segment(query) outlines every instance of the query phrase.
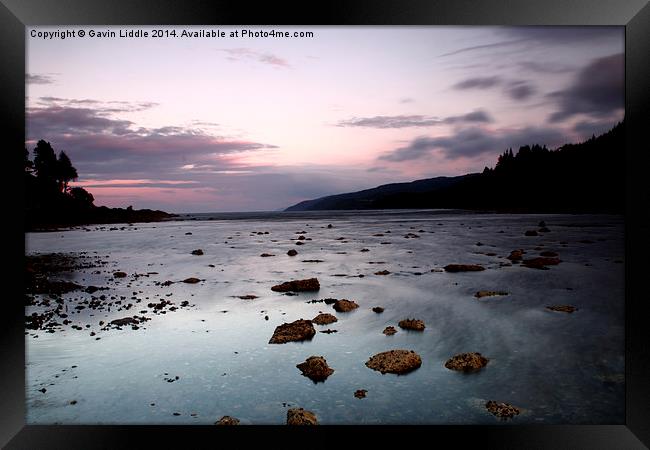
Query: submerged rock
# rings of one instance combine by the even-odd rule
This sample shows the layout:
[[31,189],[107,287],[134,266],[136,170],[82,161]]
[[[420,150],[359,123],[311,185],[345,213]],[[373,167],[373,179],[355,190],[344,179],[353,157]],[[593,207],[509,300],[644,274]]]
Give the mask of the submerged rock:
[[271,257],[275,256],[274,254],[264,253],[263,253],[259,256],[264,257]]
[[378,275],[387,275],[391,273],[391,272],[387,270],[384,270],[376,272],[373,274]]
[[319,425],[315,414],[302,408],[292,408],[287,411],[287,425]]
[[364,389],[362,389],[355,391],[354,396],[355,397],[361,399],[361,398],[365,398],[368,391]]
[[199,283],[201,280],[199,279],[194,277],[190,277],[183,280],[184,283],[195,284],[195,283]]
[[268,344],[282,344],[287,342],[309,340],[315,335],[315,330],[310,320],[301,319],[290,323],[285,323],[277,327],[276,328]]
[[334,302],[333,307],[337,312],[348,312],[354,309],[358,308],[358,304],[352,300],[342,299]]
[[311,321],[314,323],[321,325],[331,324],[332,323],[337,322],[338,319],[333,315],[328,313],[322,313],[318,315]]
[[405,320],[401,320],[398,324],[400,328],[417,331],[422,331],[425,329],[425,325],[423,321],[415,319],[403,319]]
[[502,291],[491,291],[484,290],[476,292],[475,296],[476,298],[480,298],[490,296],[503,296],[508,295],[508,292]]
[[258,297],[258,296],[250,294],[248,295],[237,296],[235,297],[244,300],[250,300],[257,299]]
[[229,416],[223,416],[214,424],[217,425],[239,425],[240,422],[239,419]]
[[319,282],[317,278],[312,278],[308,279],[289,281],[281,284],[273,286],[270,290],[277,292],[284,292],[293,291],[297,292],[308,291],[317,291],[321,288]]
[[420,367],[422,362],[420,356],[412,350],[399,350],[392,350],[380,353],[373,356],[365,363],[366,366],[383,374],[388,373],[402,374],[410,372]]
[[491,400],[485,404],[486,409],[491,413],[497,417],[503,419],[507,419],[511,418],[520,413],[519,409],[507,403],[501,403]]
[[544,270],[545,269],[549,269],[545,266],[552,265],[557,265],[562,261],[558,258],[550,257],[537,257],[535,258],[527,259],[522,262],[523,266],[530,268],[540,269]]
[[383,331],[382,333],[386,335],[393,335],[397,333],[397,330],[392,326],[387,326]]
[[302,373],[305,376],[315,382],[324,381],[335,371],[328,366],[324,357],[320,356],[310,356],[305,362],[301,363],[296,366]]
[[573,312],[578,310],[579,309],[575,307],[570,305],[553,305],[551,306],[547,306],[546,309],[553,311],[569,313],[573,313]]
[[456,272],[477,271],[482,271],[486,269],[483,266],[475,264],[449,264],[444,267],[444,270],[448,272]]
[[445,367],[451,370],[466,372],[471,372],[476,371],[484,367],[488,363],[489,359],[476,352],[471,352],[469,353],[463,353],[454,356],[445,362]]
[[513,250],[507,258],[508,259],[512,261],[518,261],[522,260],[524,252],[522,249],[517,249],[519,250]]
[[199,256],[204,255],[204,253],[202,249],[196,249],[191,252],[192,255],[196,255]]

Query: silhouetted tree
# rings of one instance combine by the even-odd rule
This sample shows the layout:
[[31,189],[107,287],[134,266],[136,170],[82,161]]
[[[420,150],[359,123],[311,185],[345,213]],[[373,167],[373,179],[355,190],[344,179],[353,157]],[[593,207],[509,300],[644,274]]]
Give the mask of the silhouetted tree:
[[57,159],[54,151],[50,143],[43,140],[39,140],[34,150],[35,157],[34,160],[34,167],[37,177],[44,180],[56,180],[57,166]]
[[84,189],[80,187],[72,187],[69,192],[70,196],[78,203],[85,206],[93,206],[94,198],[92,194]]
[[59,188],[61,192],[66,193],[68,189],[68,185],[69,181],[76,181],[78,177],[77,170],[73,167],[69,158],[64,151],[61,151],[57,163],[57,168],[56,172],[57,180],[59,184]]
[[29,158],[29,152],[27,148],[25,148],[24,157],[24,171],[31,174],[33,171],[34,164],[33,163]]

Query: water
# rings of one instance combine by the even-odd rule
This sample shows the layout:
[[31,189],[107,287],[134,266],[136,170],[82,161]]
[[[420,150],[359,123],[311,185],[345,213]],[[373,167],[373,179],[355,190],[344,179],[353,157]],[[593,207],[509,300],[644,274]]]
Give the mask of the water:
[[[211,424],[224,415],[236,416],[244,424],[285,424],[288,407],[302,407],[315,413],[322,424],[503,424],[483,407],[487,400],[505,401],[522,410],[510,423],[623,424],[624,418],[624,270],[623,221],[620,216],[562,215],[499,215],[438,211],[347,212],[217,214],[184,216],[175,221],[134,225],[111,231],[111,225],[26,235],[27,253],[82,252],[100,256],[108,265],[51,277],[111,288],[94,294],[135,296],[143,301],[128,311],[84,310],[69,317],[74,322],[54,334],[31,330],[26,336],[27,424]],[[321,312],[336,314],[338,322],[315,329],[337,329],[334,334],[317,333],[311,341],[278,345],[267,344],[276,326],[302,318],[311,319]],[[418,352],[423,366],[407,375],[380,374],[364,366],[370,355],[400,347]],[[136,315],[149,302],[165,298],[179,304],[185,299],[193,306],[155,315],[139,329],[101,331],[97,321]],[[525,248],[527,257],[538,256],[535,246],[558,252],[562,263],[547,270],[502,266],[511,250]],[[480,352],[491,360],[481,372],[466,375],[445,369],[444,362],[456,353]],[[312,355],[323,355],[335,372],[323,383],[314,384],[294,366]],[[285,280],[318,277],[322,290],[288,297],[269,289]],[[306,302],[329,297],[354,299],[361,307],[349,313],[336,313],[329,304]],[[451,263],[483,264],[487,271],[470,273],[431,272]],[[420,333],[400,329],[396,322],[407,317],[424,320],[427,329]],[[63,295],[69,310],[91,294],[74,292]],[[579,309],[571,315],[544,309],[551,304],[571,304]],[[525,238],[524,231],[536,228],[543,219],[551,232]],[[203,279],[199,284],[176,283],[164,288],[154,282],[183,280],[189,276]],[[506,290],[508,296],[475,298],[477,290]],[[393,337],[381,333],[388,324],[399,329]],[[298,231],[306,231],[304,245],[295,245]],[[259,296],[252,301],[233,298],[247,293]],[[367,389],[366,399],[352,396],[357,389]],[[116,269],[130,276],[110,281]],[[381,315],[370,310],[375,305],[386,308]],[[285,255],[290,248],[299,251],[295,258]],[[133,273],[159,272],[135,279]],[[405,239],[407,233],[416,233],[420,238]],[[200,247],[204,256],[189,254]],[[384,268],[390,275],[373,275]],[[81,331],[70,328],[74,323],[84,327]],[[27,307],[27,315],[40,308]]]

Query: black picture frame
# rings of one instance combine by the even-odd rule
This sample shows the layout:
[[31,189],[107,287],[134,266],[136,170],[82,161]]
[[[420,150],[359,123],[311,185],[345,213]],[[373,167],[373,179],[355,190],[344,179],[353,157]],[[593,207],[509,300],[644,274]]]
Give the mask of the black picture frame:
[[647,57],[650,53],[650,7],[647,0],[577,0],[569,2],[558,0],[490,0],[380,1],[264,2],[209,0],[144,0],[134,1],[64,0],[0,0],[0,86],[2,107],[0,111],[5,154],[13,155],[7,163],[17,170],[20,166],[17,149],[25,143],[25,27],[36,25],[224,24],[313,25],[623,25],[626,30],[625,56],[626,98],[626,202],[625,223],[626,245],[626,425],[554,425],[309,427],[293,428],[283,427],[133,426],[25,426],[25,364],[23,291],[21,282],[23,267],[24,252],[21,171],[15,170],[15,180],[4,192],[6,235],[13,244],[4,275],[5,286],[13,287],[3,300],[1,339],[2,358],[0,392],[0,444],[8,449],[77,448],[139,448],[153,446],[160,448],[193,448],[222,446],[226,438],[236,439],[239,446],[263,438],[267,445],[338,443],[332,439],[342,434],[347,438],[362,439],[366,445],[385,445],[422,442],[426,445],[440,445],[441,440],[450,440],[455,445],[476,445],[482,448],[536,448],[641,449],[650,446],[650,337],[648,330],[648,295],[644,279],[650,268],[645,252],[650,248],[650,198],[647,179],[649,145],[640,138],[650,123]]

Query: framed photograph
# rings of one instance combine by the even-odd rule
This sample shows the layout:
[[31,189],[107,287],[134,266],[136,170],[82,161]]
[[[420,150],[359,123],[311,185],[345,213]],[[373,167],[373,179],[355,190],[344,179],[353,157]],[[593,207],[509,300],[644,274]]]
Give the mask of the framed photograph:
[[646,448],[650,440],[647,333],[643,278],[648,268],[647,151],[640,133],[648,120],[646,63],[650,9],[646,2],[545,2],[353,2],[309,7],[280,4],[257,6],[220,2],[69,2],[59,6],[40,1],[2,0],[3,110],[11,156],[23,162],[7,192],[7,222],[14,235],[16,264],[6,270],[14,290],[3,333],[3,404],[2,443],[7,448],[114,448],[146,445],[212,447],[220,438],[267,440],[354,437],[379,443],[440,438],[492,448]]

